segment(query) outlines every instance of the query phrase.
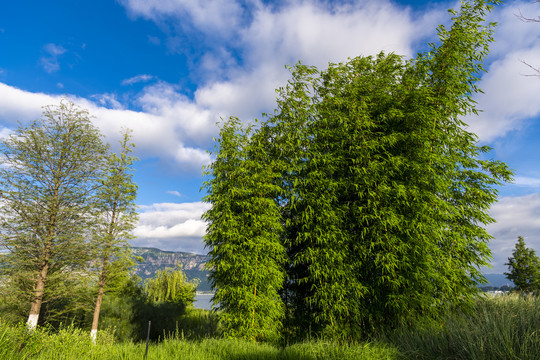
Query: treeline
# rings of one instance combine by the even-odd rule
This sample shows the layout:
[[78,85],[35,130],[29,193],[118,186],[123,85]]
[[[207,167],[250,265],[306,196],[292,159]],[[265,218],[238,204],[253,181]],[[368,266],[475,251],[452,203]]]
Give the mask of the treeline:
[[462,2],[461,10],[453,13],[451,28],[439,26],[440,44],[431,44],[431,50],[410,60],[394,54],[380,54],[375,57],[359,57],[321,70],[300,64],[294,66],[287,86],[278,90],[277,109],[257,127],[245,126],[235,117],[224,121],[214,152],[215,160],[207,170],[206,199],[212,206],[204,215],[208,225],[204,243],[210,248],[211,280],[215,289],[214,304],[219,307],[225,336],[264,341],[284,340],[288,342],[314,337],[353,341],[426,318],[440,317],[454,309],[471,306],[478,292],[477,284],[486,282],[478,268],[490,264],[489,236],[484,225],[493,222],[487,211],[497,197],[497,186],[511,179],[512,173],[503,162],[486,160],[490,147],[477,145],[477,137],[466,129],[463,117],[478,113],[471,96],[480,91],[475,84],[483,70],[482,63],[488,52],[494,24],[486,23],[485,18],[491,7],[484,0]]
[[[69,321],[88,325],[95,340],[105,292],[125,297],[124,302],[134,308],[123,318],[132,319],[157,304],[169,304],[178,311],[170,309],[164,312],[171,316],[184,309],[193,300],[195,285],[187,282],[180,270],[161,272],[142,289],[139,279],[132,278],[132,271],[135,261],[127,242],[137,221],[135,201],[137,188],[132,175],[135,158],[130,155],[134,147],[129,130],[123,131],[118,153],[112,152],[100,132],[92,123],[88,112],[67,100],[62,100],[59,105],[46,106],[40,119],[27,126],[20,126],[9,136],[0,140],[0,245],[5,252],[0,257],[1,318],[19,321],[26,316],[28,328],[33,329],[39,324],[56,324]],[[185,289],[181,297],[168,298],[160,295],[169,286]]]

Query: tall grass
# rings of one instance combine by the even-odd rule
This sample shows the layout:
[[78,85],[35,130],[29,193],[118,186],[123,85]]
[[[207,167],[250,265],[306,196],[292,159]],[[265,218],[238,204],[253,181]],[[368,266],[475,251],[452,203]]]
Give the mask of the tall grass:
[[478,299],[471,313],[455,313],[438,323],[432,321],[419,324],[414,328],[403,327],[390,337],[389,341],[399,349],[403,357],[409,359],[447,359],[496,360],[503,359],[536,360],[540,359],[540,297],[525,296],[517,294]]
[[[260,359],[265,360],[374,359],[486,359],[539,359],[540,349],[540,298],[524,297],[515,295],[478,300],[472,314],[454,313],[441,322],[425,321],[412,328],[400,328],[390,335],[371,342],[343,345],[321,341],[312,341],[296,344],[283,348],[246,341],[219,338],[215,315],[203,310],[192,310],[182,318],[175,333],[164,336],[162,342],[150,343],[148,359],[233,360],[243,360]],[[33,332],[28,332],[24,324],[15,326],[0,322],[0,359],[100,359],[142,359],[145,352],[145,343],[128,341],[118,342],[111,331],[99,331],[97,344],[92,344],[88,332],[69,326],[59,330],[39,328]]]
[[[205,339],[198,341],[183,340],[177,336],[166,337],[162,342],[150,344],[147,360],[185,359],[198,360],[245,360],[256,359],[269,360],[364,359],[397,359],[397,351],[382,343],[368,343],[361,345],[341,346],[332,343],[318,342],[303,343],[282,349],[266,344],[260,344],[243,340],[221,339]],[[61,330],[56,333],[52,333],[46,329],[38,329],[29,334],[24,325],[12,327],[2,324],[0,332],[0,359],[4,360],[19,359],[67,359],[90,359],[94,360],[113,359],[142,359],[145,352],[145,344],[129,342],[115,343],[112,334],[105,332],[100,332],[97,345],[92,344],[88,333],[72,327]]]

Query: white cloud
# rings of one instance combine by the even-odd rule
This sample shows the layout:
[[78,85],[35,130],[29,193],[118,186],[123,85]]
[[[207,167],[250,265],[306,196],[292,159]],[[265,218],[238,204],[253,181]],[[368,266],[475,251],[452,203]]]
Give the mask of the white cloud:
[[8,128],[2,127],[0,130],[0,139],[6,138],[10,136],[13,132],[12,130]]
[[155,247],[165,250],[171,250],[201,253],[205,252],[202,240],[206,230],[206,226],[205,222],[201,220],[201,215],[210,208],[210,205],[202,202],[195,202],[193,203],[162,203],[139,207],[140,214],[139,223],[134,232],[137,239],[131,242],[136,246]]
[[292,2],[276,11],[268,7],[259,8],[250,27],[243,31],[243,38],[248,47],[252,63],[266,62],[270,59],[275,59],[281,68],[284,64],[293,64],[300,60],[307,64],[325,67],[327,63],[345,61],[349,57],[378,54],[380,51],[393,52],[403,55],[413,55],[412,44],[425,36],[433,35],[436,24],[442,19],[440,9],[428,11],[423,18],[415,19],[408,9],[396,6],[387,1],[366,1],[353,4],[306,2]]
[[43,50],[46,54],[45,56],[41,57],[40,61],[42,66],[46,72],[51,73],[58,71],[60,69],[59,58],[61,56],[67,51],[65,48],[60,45],[52,44],[54,43],[51,43],[44,45]]
[[0,83],[0,120],[4,125],[13,126],[17,126],[17,122],[27,123],[40,117],[42,108],[44,105],[57,103],[60,101],[60,97],[41,93],[34,93],[28,92]]
[[182,195],[179,191],[173,190],[169,191],[168,191],[165,193],[179,197],[182,197]]
[[483,110],[480,116],[469,119],[470,130],[478,134],[482,141],[490,141],[503,136],[514,130],[521,130],[525,125],[524,121],[540,114],[540,103],[537,98],[540,91],[540,81],[535,78],[524,76],[529,70],[519,59],[526,59],[532,63],[540,64],[540,43],[536,48],[527,50],[510,50],[507,55],[491,64],[489,71],[483,78],[479,85],[484,89],[485,94],[477,96],[478,108]]
[[522,2],[509,2],[502,6],[496,6],[492,18],[499,23],[495,31],[495,41],[491,47],[491,54],[488,59],[491,63],[488,70],[479,84],[486,94],[476,96],[478,103],[478,108],[484,111],[477,117],[470,117],[466,120],[470,126],[470,130],[478,134],[481,141],[488,142],[506,135],[515,130],[523,130],[526,125],[525,120],[540,115],[540,103],[537,98],[540,91],[540,81],[536,78],[524,76],[531,73],[530,69],[520,61],[525,61],[534,66],[540,66],[540,44],[538,40],[540,33],[538,24],[524,22],[515,17],[520,8],[524,14],[538,14],[538,8],[535,4]]
[[[159,22],[164,16],[180,22],[187,14],[193,17],[193,25],[200,29],[208,29],[207,36],[211,37],[224,27],[231,27],[237,35],[234,41],[223,41],[221,46],[205,55],[201,66],[208,74],[213,72],[226,79],[199,85],[192,98],[182,95],[176,86],[162,82],[147,85],[133,100],[141,108],[141,112],[127,110],[114,94],[99,94],[89,99],[76,99],[96,117],[95,122],[113,143],[121,127],[132,128],[138,153],[186,165],[189,170],[198,171],[212,160],[205,150],[217,132],[216,124],[222,116],[236,115],[245,121],[250,121],[264,112],[271,112],[275,105],[275,88],[285,84],[289,76],[283,64],[292,64],[301,59],[310,64],[325,66],[328,61],[344,61],[347,57],[362,54],[374,54],[385,48],[410,55],[413,43],[433,31],[439,12],[434,11],[419,19],[414,19],[410,12],[385,1],[371,1],[356,5],[336,5],[320,2],[287,2],[282,6],[274,7],[255,1],[249,2],[250,16],[245,15],[239,3],[221,0],[207,2],[174,0],[150,1],[126,0],[124,4],[132,13]],[[11,97],[10,103],[0,98],[0,117],[7,118],[11,125],[16,120],[24,120],[29,111],[33,120],[39,116],[41,105],[58,102],[58,97],[25,92],[2,84],[0,91]],[[66,49],[49,43],[45,49],[51,57],[62,55]],[[123,81],[125,85],[151,80],[151,75],[141,74]],[[232,53],[233,49],[242,55],[242,70]],[[203,78],[216,80],[212,75]]]
[[518,236],[524,236],[528,247],[533,249],[540,253],[540,219],[540,194],[533,194],[519,197],[501,197],[497,203],[492,206],[489,214],[498,222],[488,225],[487,230],[495,238],[489,243],[493,253],[492,269],[485,272],[502,273],[508,270],[505,264],[511,255]]
[[[203,143],[216,132],[213,119],[208,111],[202,113],[189,101],[163,85],[161,90],[147,89],[140,99],[142,105],[147,111],[140,112],[124,109],[114,95],[106,94],[95,97],[97,102],[87,99],[72,97],[73,101],[89,111],[94,117],[93,122],[99,127],[106,137],[109,143],[115,144],[123,127],[133,129],[133,142],[138,145],[136,149],[138,157],[160,157],[164,161],[171,161],[183,166],[186,170],[200,172],[203,165],[208,164],[210,158],[205,149],[198,147],[197,143]],[[26,124],[40,117],[43,105],[59,104],[61,97],[39,93],[33,93],[25,91],[0,83],[0,120],[5,127],[17,127],[19,123]]]
[[113,109],[120,110],[124,109],[124,106],[120,103],[116,94],[106,93],[105,94],[101,94],[92,96],[90,97],[95,100],[99,106],[104,107],[109,109]]
[[523,176],[515,176],[514,183],[516,185],[522,187],[535,188],[540,189],[540,178],[527,177]]
[[230,35],[241,19],[243,11],[241,6],[238,1],[222,0],[121,0],[120,2],[129,10],[132,15],[146,18],[158,22],[170,17],[183,20],[177,25],[182,25],[183,22],[189,23],[200,31],[220,36]]
[[154,77],[154,76],[146,74],[142,74],[126,79],[122,81],[122,85],[132,85],[136,83],[145,82],[147,82],[155,78]]

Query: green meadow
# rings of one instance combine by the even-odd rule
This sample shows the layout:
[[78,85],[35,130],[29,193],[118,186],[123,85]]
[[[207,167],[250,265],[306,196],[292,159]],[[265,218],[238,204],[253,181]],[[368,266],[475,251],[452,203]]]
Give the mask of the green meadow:
[[[289,359],[293,360],[330,359],[524,359],[537,360],[540,353],[540,298],[512,294],[495,297],[479,298],[470,313],[453,313],[440,320],[427,320],[421,323],[400,327],[389,333],[381,334],[365,342],[339,343],[315,339],[287,346],[222,338],[215,323],[218,315],[200,309],[190,309],[178,320],[178,327],[174,332],[165,334],[160,341],[149,342],[147,359],[234,360],[247,359]],[[29,333],[24,324],[12,326],[3,321],[0,326],[0,359],[144,359],[146,350],[146,341],[123,341],[114,336],[115,328],[100,331],[96,345],[92,343],[88,332],[72,326],[62,326],[58,329],[41,328]]]

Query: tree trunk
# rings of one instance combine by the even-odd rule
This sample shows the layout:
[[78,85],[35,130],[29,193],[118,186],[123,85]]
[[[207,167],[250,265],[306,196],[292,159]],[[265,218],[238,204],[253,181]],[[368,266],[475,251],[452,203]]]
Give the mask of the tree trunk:
[[108,257],[106,257],[103,263],[103,267],[98,287],[98,294],[95,307],[91,329],[91,336],[92,342],[96,342],[100,311],[101,306],[104,293],[104,288],[106,281],[106,270],[108,262]]
[[42,304],[46,278],[49,266],[46,263],[42,268],[39,274],[35,287],[34,293],[34,297],[32,301],[31,307],[27,322],[27,325],[30,330],[34,330],[37,325]]

